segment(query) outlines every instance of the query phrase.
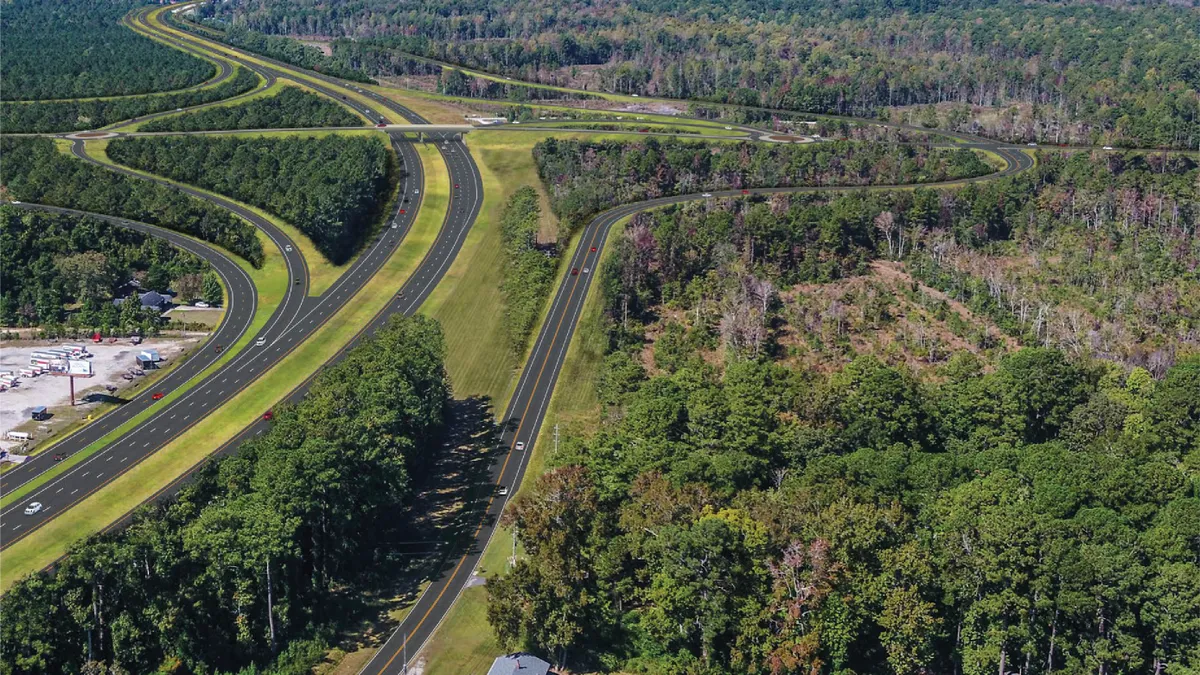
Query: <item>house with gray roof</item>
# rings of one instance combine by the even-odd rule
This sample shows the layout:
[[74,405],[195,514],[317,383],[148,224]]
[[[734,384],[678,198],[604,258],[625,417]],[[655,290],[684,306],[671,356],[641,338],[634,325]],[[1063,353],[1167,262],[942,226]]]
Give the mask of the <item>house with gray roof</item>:
[[488,672],[488,675],[546,675],[551,674],[549,663],[539,657],[526,653],[514,653],[496,658]]

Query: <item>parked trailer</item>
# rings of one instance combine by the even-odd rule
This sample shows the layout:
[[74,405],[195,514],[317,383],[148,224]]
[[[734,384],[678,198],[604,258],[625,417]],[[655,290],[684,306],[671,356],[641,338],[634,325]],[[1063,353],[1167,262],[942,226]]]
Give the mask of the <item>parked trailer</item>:
[[7,431],[6,436],[9,440],[22,441],[28,441],[32,439],[32,434],[28,432],[12,431]]
[[88,353],[86,347],[82,345],[70,344],[65,344],[61,346],[64,348],[84,353]]
[[23,369],[19,371],[19,375],[23,377],[30,378],[36,377],[39,374],[32,369]]
[[58,357],[56,355],[47,351],[35,351],[30,354],[31,358],[34,358],[50,360],[54,360]]

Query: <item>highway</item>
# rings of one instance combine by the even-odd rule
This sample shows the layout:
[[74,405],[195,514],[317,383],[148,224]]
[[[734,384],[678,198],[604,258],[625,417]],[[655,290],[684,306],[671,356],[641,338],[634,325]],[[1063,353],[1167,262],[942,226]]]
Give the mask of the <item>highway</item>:
[[[415,658],[447,613],[477,565],[507,501],[521,483],[569,345],[611,227],[625,217],[644,210],[705,198],[695,193],[617,207],[595,217],[584,230],[567,266],[590,271],[563,276],[503,418],[501,439],[507,450],[490,470],[493,483],[510,487],[509,497],[493,492],[466,548],[443,560],[432,582],[395,632],[362,672],[370,673],[400,673],[404,654]],[[0,548],[8,547],[118,475],[97,468],[120,454],[130,466],[169,442],[265,372],[327,321],[378,269],[404,237],[419,209],[409,204],[406,214],[393,214],[398,229],[385,228],[329,291],[318,298],[307,298],[307,272],[299,255],[288,259],[290,275],[300,280],[298,291],[295,283],[263,332],[267,346],[247,348],[177,400],[166,401],[149,420],[1,513]],[[483,188],[479,172],[464,143],[449,138],[439,146],[454,186],[442,230],[426,258],[400,291],[352,340],[347,349],[396,313],[409,314],[417,310],[448,269],[480,209]],[[417,123],[426,122],[420,116],[368,89],[305,70],[302,77],[288,74],[292,67],[255,55],[256,63],[240,50],[195,38],[160,34],[161,39],[182,48],[214,52],[261,75],[266,87],[278,77],[290,77],[356,110],[374,123],[385,120],[385,114],[394,114]],[[1019,148],[963,135],[968,147],[991,150],[1007,161],[1007,168],[985,177],[947,183],[987,180],[1032,168],[1034,161]],[[420,197],[423,183],[420,162],[411,146],[397,138],[410,127],[391,128],[393,146],[411,173],[403,178],[402,194]],[[879,190],[913,186],[872,186],[843,188],[809,187],[750,189],[749,195],[784,193]],[[260,420],[215,451],[219,454],[233,450],[245,439],[264,430],[267,423]],[[47,506],[39,517],[8,518],[15,510],[36,499]],[[183,188],[179,188],[238,213],[239,206],[231,201]],[[288,394],[286,401],[304,396],[311,377]],[[744,197],[743,191],[713,192],[713,199]],[[143,10],[135,18],[146,31],[155,31]],[[158,493],[171,493],[187,478],[185,474]],[[351,91],[374,102],[370,108],[347,94]],[[270,223],[258,223],[249,212],[250,221],[270,232]],[[75,143],[75,153],[86,158],[82,143]],[[71,447],[83,448],[72,436]]]
[[[472,576],[508,502],[519,489],[542,424],[584,303],[598,268],[609,231],[616,222],[640,212],[691,201],[791,193],[859,192],[910,188],[914,185],[878,185],[846,187],[795,187],[713,191],[711,199],[696,193],[662,198],[615,207],[594,217],[586,226],[570,259],[565,263],[568,269],[579,268],[580,275],[564,275],[500,424],[506,453],[491,468],[490,477],[495,488],[506,485],[509,494],[503,496],[494,488],[465,551],[444,561],[421,596],[381,649],[360,672],[366,675],[402,673],[404,653],[412,665]],[[1018,149],[996,145],[989,147],[1009,163],[1003,170],[978,178],[921,184],[929,188],[990,180],[1033,168],[1033,158]],[[521,452],[516,449],[518,442],[523,444]]]
[[[294,283],[264,329],[256,335],[267,341],[264,347],[249,345],[226,364],[175,401],[168,395],[185,382],[165,380],[156,390],[167,392],[168,398],[156,403],[147,395],[106,415],[55,446],[56,453],[75,454],[151,406],[159,411],[112,443],[27,494],[0,513],[0,551],[16,543],[174,439],[230,399],[286,356],[341,309],[390,257],[409,230],[417,214],[424,191],[423,171],[418,154],[400,134],[391,134],[391,142],[405,172],[398,191],[413,203],[396,200],[395,211],[387,221],[398,226],[382,228],[380,236],[361,252],[346,272],[320,298],[308,298],[308,272],[302,256],[281,231],[249,210],[228,199],[110,165],[105,168],[170,185],[197,198],[208,200],[241,216],[267,233],[281,249]],[[446,141],[439,147],[448,169],[452,187],[444,223],[432,247],[399,294],[346,348],[397,312],[413,313],[437,284],[457,254],[481,207],[483,190],[481,174],[463,143]],[[383,121],[383,115],[340,93],[351,87],[331,78],[321,78],[322,84],[305,84],[356,110],[373,121]],[[43,461],[24,470],[8,472],[0,483],[0,494],[6,494],[54,467]],[[380,107],[402,116],[421,119],[404,107],[377,96]],[[35,516],[12,518],[30,501],[41,501],[44,510]],[[243,61],[266,81],[287,73]],[[251,434],[262,432],[261,424],[242,431],[234,441],[217,450],[226,453]],[[115,455],[123,458],[121,471],[98,471],[95,462],[110,462]],[[82,160],[96,162],[84,151],[84,141],[74,141],[71,151]],[[307,391],[308,380],[288,395],[290,401]],[[182,480],[175,480],[169,489],[176,489]]]

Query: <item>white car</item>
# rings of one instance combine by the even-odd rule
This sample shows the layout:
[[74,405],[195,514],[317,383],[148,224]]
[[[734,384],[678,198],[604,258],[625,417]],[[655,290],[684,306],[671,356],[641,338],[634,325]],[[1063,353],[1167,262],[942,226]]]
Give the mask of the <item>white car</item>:
[[420,194],[420,190],[418,189],[414,189],[413,192],[413,194]]
[[184,110],[182,108],[178,108],[177,107],[176,112],[180,112]]
[[734,128],[731,126],[725,126],[724,129],[727,130],[731,130]]
[[1111,150],[1115,149],[1111,146],[1106,146],[1108,145],[1104,146],[1103,145],[1103,150]]
[[590,270],[588,267],[584,267],[582,270],[583,274],[588,274]]
[[14,199],[11,203],[15,205],[19,205],[23,203]]
[[507,486],[501,485],[498,490],[498,494],[501,496],[505,496],[509,494],[509,489]]
[[194,306],[198,308],[204,309],[205,308],[209,308],[210,306],[207,302],[203,301],[197,301]]
[[705,192],[700,195],[704,198],[711,198],[713,197],[712,193]]
[[398,223],[394,222],[393,222],[391,226],[391,229],[398,229]]
[[43,507],[40,502],[32,502],[24,509],[24,514],[28,516],[37,514],[41,511]]
[[519,452],[524,450],[525,448],[525,443],[523,442],[517,442],[514,448],[515,450]]
[[1037,147],[1038,144],[1035,142],[1030,142],[1026,144],[1028,145],[1026,146],[1033,147]]
[[257,339],[255,344],[260,347],[265,346],[266,342],[266,341],[265,337],[261,337]]
[[285,245],[285,251],[287,252],[291,252],[293,249],[291,245]]

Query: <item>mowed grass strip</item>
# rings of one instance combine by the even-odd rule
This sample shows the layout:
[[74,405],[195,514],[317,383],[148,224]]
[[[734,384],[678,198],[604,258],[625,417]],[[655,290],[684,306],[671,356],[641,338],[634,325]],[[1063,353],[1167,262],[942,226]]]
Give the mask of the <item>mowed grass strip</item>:
[[531,157],[532,144],[514,138],[498,139],[493,136],[482,142],[468,134],[467,142],[481,174],[484,190],[480,213],[460,252],[445,276],[420,310],[442,324],[447,340],[447,367],[456,397],[488,396],[497,412],[503,411],[515,385],[516,370],[525,355],[515,355],[509,347],[504,325],[505,305],[500,289],[503,278],[504,255],[500,224],[508,198],[520,187],[529,185],[539,190],[542,204],[542,216],[552,231],[555,223]]
[[[353,99],[373,110],[378,107],[378,102],[356,91],[366,87],[365,83],[331,83],[306,73],[304,69],[284,64],[274,64],[257,57],[245,50],[239,50],[238,59],[267,68],[286,73],[289,78],[301,82],[336,89],[345,100]],[[169,5],[162,8],[151,10],[147,16],[147,22],[158,32],[171,38],[183,40],[194,49],[199,49],[215,57],[224,50],[234,50],[234,48],[193,33],[184,32],[168,25],[161,19],[163,13],[173,7]],[[388,119],[393,123],[401,120]]]
[[[518,495],[527,492],[544,469],[546,455],[553,447],[553,428],[556,423],[577,432],[591,430],[599,418],[599,403],[594,389],[607,341],[601,321],[603,306],[599,283],[593,283],[581,312],[577,329],[568,348],[558,380]],[[425,675],[484,675],[497,655],[503,653],[486,618],[487,591],[485,586],[476,586],[463,591],[422,653],[426,660]],[[513,542],[510,528],[500,528],[495,533],[478,565],[482,574],[488,577],[505,573]],[[629,219],[625,219],[613,226],[609,233],[609,241],[620,235]],[[606,245],[599,269],[613,248]]]
[[[149,408],[42,474],[4,495],[0,500],[0,508],[6,508],[115,441],[159,410],[173,402],[238,354],[262,328],[281,302],[288,286],[288,275],[281,253],[261,231],[256,234],[262,242],[265,254],[263,267],[257,270],[236,254],[206,242],[194,241],[216,248],[233,260],[250,276],[257,293],[257,303],[255,313],[248,328],[239,340],[226,348],[222,357],[183,385],[170,392],[162,399]],[[98,414],[93,413],[93,420],[68,431],[44,448],[39,449],[39,453],[47,452],[89,424],[94,424],[119,406],[112,405],[100,409]],[[134,398],[152,387],[161,377],[144,382],[126,393],[127,397]],[[196,349],[207,349],[207,341],[203,341]],[[228,288],[223,288],[227,304]]]
[[418,147],[425,170],[425,195],[420,213],[404,241],[375,276],[308,340],[293,350],[264,375],[237,393],[230,401],[84,501],[4,551],[4,564],[0,576],[0,593],[17,580],[48,565],[67,552],[70,544],[111,524],[166,487],[235,436],[304,381],[355,337],[392,299],[429,250],[445,218],[449,192],[449,180],[446,167],[433,147]]

